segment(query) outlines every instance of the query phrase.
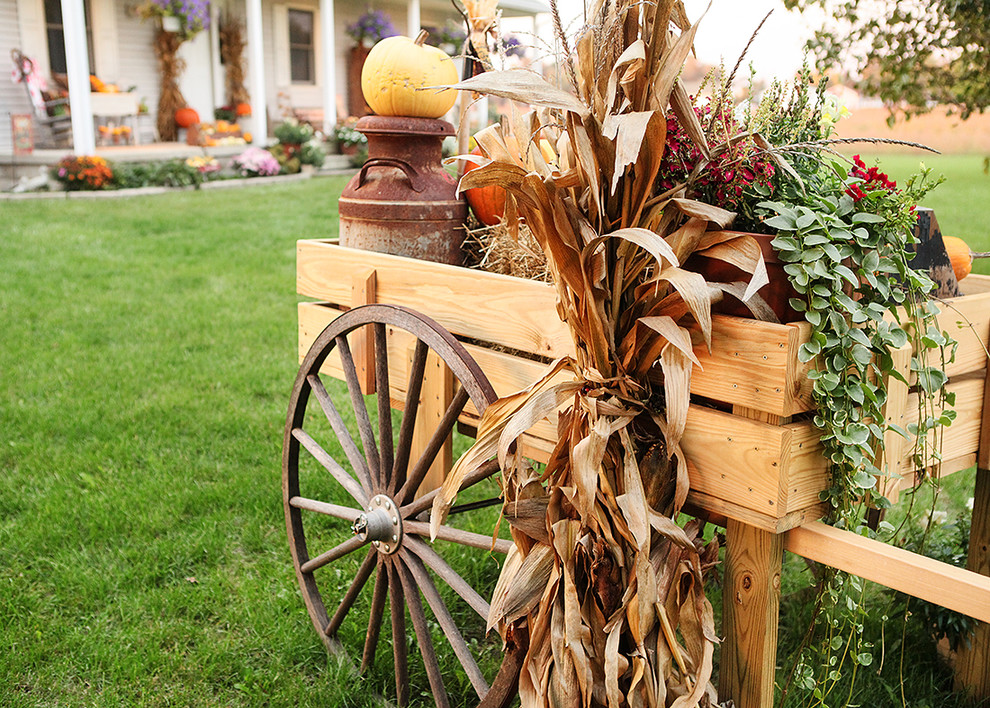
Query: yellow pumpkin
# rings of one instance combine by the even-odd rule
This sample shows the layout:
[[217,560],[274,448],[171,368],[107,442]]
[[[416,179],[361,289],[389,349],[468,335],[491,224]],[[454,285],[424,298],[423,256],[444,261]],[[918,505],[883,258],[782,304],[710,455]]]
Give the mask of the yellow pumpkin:
[[456,91],[451,89],[439,91],[427,87],[455,84],[458,80],[457,71],[451,58],[440,49],[422,44],[428,34],[424,31],[415,39],[399,36],[385,38],[372,47],[365,61],[361,76],[361,85],[365,100],[377,115],[431,118],[440,118],[452,108],[456,99]]
[[951,263],[957,281],[961,281],[972,272],[973,255],[968,244],[961,238],[950,236],[943,236],[942,239]]

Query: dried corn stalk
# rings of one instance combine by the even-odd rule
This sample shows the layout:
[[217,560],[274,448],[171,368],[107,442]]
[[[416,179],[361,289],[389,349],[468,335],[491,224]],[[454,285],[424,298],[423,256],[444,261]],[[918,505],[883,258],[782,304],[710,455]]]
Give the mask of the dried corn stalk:
[[[503,472],[505,511],[515,542],[493,595],[489,625],[506,635],[515,623],[528,623],[530,643],[520,680],[522,706],[696,706],[715,698],[710,683],[715,638],[712,610],[704,594],[703,573],[716,562],[717,547],[703,544],[696,521],[681,529],[673,521],[688,495],[690,465],[679,445],[686,423],[695,344],[711,344],[711,304],[722,298],[722,288],[679,266],[694,252],[721,259],[754,274],[747,295],[767,282],[760,249],[752,238],[725,231],[735,215],[715,206],[683,198],[683,188],[657,195],[654,184],[665,147],[666,113],[673,110],[706,155],[710,149],[678,76],[695,34],[679,1],[599,0],[591,27],[577,40],[571,71],[577,93],[561,90],[528,71],[489,72],[460,83],[458,88],[507,97],[539,109],[484,130],[476,136],[488,162],[463,177],[461,189],[498,183],[508,191],[505,222],[510,229],[523,220],[545,254],[558,297],[558,311],[573,335],[577,357],[559,360],[530,388],[497,401],[484,413],[475,445],[456,463],[433,507],[432,525],[441,523],[465,474],[497,455]],[[535,423],[550,415],[558,420],[558,443],[540,474],[514,453],[514,441]]]

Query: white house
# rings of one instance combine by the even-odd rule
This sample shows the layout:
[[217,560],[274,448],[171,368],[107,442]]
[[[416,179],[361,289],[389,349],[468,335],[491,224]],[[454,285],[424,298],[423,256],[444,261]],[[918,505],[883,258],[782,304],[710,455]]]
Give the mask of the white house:
[[[215,108],[224,105],[224,68],[220,61],[218,19],[221,12],[240,18],[245,24],[247,81],[253,111],[248,128],[256,135],[269,135],[269,123],[280,120],[283,105],[322,115],[325,128],[332,126],[347,104],[347,58],[353,43],[344,30],[369,8],[386,12],[399,32],[413,35],[423,26],[442,26],[448,21],[461,20],[448,0],[214,0],[211,6],[212,27],[182,45],[179,55],[187,62],[179,86],[188,103],[205,120],[211,120]],[[134,95],[144,99],[154,117],[158,100],[160,75],[152,45],[155,32],[155,22],[143,20],[139,11],[143,0],[0,0],[0,56],[9,57],[13,48],[36,61],[40,75],[50,77],[53,72],[68,74],[74,150],[80,154],[93,152],[94,126],[88,74],[92,73],[124,89],[134,86]],[[0,78],[0,154],[12,152],[11,115],[33,113],[25,86]],[[547,11],[545,0],[501,0],[499,6],[505,17],[531,16]],[[35,131],[44,139],[44,129],[38,126]]]

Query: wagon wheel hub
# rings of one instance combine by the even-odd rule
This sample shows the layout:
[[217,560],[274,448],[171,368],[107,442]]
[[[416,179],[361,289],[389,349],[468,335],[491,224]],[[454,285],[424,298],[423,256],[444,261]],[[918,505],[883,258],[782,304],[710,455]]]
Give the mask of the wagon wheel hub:
[[402,519],[395,502],[386,495],[378,494],[370,500],[367,511],[359,516],[351,526],[353,533],[364,541],[370,541],[381,553],[392,554],[400,548],[402,540]]

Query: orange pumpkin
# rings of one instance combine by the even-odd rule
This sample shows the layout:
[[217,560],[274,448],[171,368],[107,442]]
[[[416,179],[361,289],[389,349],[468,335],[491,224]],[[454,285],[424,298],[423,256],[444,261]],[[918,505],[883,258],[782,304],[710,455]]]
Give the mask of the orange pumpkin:
[[[499,223],[504,213],[506,196],[504,188],[494,185],[472,188],[465,191],[468,202],[477,219],[486,226],[492,226]],[[479,165],[469,161],[465,168],[465,174]],[[481,149],[477,147],[470,153],[476,155],[482,155]]]
[[237,116],[250,116],[252,112],[250,104],[243,102],[236,104],[235,111]]
[[973,255],[968,244],[961,238],[950,236],[943,236],[942,240],[951,263],[957,281],[961,281],[972,272]]
[[185,107],[176,111],[175,116],[175,121],[178,126],[182,128],[187,128],[200,122],[200,118],[197,112],[193,108]]

